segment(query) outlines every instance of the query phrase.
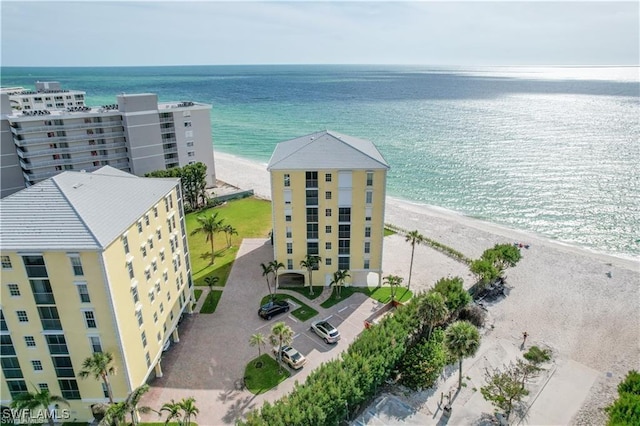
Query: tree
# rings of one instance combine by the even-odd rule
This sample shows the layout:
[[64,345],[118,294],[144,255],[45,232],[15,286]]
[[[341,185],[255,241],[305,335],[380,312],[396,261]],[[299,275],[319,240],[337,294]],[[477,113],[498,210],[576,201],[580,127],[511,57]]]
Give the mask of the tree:
[[383,284],[389,285],[391,289],[391,301],[395,300],[395,294],[396,288],[400,286],[403,282],[403,278],[399,276],[393,275],[389,275],[383,278],[385,283]]
[[624,380],[618,386],[618,393],[619,397],[613,403],[605,409],[609,417],[608,422],[609,426],[628,426],[640,424],[640,373],[635,370],[631,370],[627,374]]
[[126,400],[124,401],[126,406],[127,411],[130,413],[131,419],[133,425],[137,425],[139,423],[138,412],[147,413],[153,410],[149,407],[145,406],[139,407],[138,405],[143,395],[149,391],[150,387],[146,384],[145,384],[135,389],[128,395]]
[[472,299],[469,293],[464,289],[462,278],[458,277],[452,278],[442,278],[438,280],[434,286],[433,291],[439,292],[443,296],[448,309],[451,314],[457,313],[461,309],[469,303],[470,303]]
[[462,388],[462,363],[463,359],[474,355],[477,351],[480,345],[480,335],[476,327],[467,321],[457,321],[448,327],[445,333],[445,346],[450,354],[459,362],[459,381],[458,388]]
[[198,162],[182,167],[176,167],[166,170],[165,169],[153,171],[145,174],[145,177],[160,177],[158,178],[176,177],[180,178],[181,188],[185,201],[192,210],[194,210],[207,203],[208,195],[206,189],[206,174],[207,168],[204,163]]
[[279,287],[279,276],[278,271],[285,268],[285,265],[277,260],[273,260],[270,264],[274,275],[274,284],[275,282],[274,293]]
[[265,336],[261,333],[256,333],[251,336],[249,340],[250,346],[257,346],[258,348],[259,356],[258,354],[259,358],[261,354],[261,347],[265,345],[266,344],[266,340]]
[[210,291],[214,289],[213,288],[219,281],[219,277],[215,276],[208,276],[204,278],[205,283],[209,286]]
[[431,339],[423,339],[415,345],[410,347],[402,358],[399,364],[401,375],[401,380],[403,384],[414,390],[420,390],[429,388],[435,384],[447,362],[447,355],[443,343],[445,333],[441,330],[437,330]]
[[195,397],[189,397],[187,398],[183,398],[179,403],[180,408],[183,413],[183,420],[182,424],[185,426],[189,426],[191,423],[191,417],[196,417],[200,410],[195,406]]
[[[48,410],[49,406],[60,403],[64,404],[68,406],[69,404],[67,400],[60,396],[54,395],[51,394],[48,389],[40,389],[42,390],[35,389],[35,393],[23,393],[16,396],[11,403],[11,407],[20,410],[26,409],[31,410],[41,409],[44,410]],[[54,426],[54,422],[52,416],[47,416],[47,419],[50,426]]]
[[162,415],[163,412],[167,412],[167,417],[165,420],[165,426],[172,420],[177,420],[179,424],[182,424],[181,418],[182,414],[181,410],[181,406],[179,402],[175,402],[172,398],[171,401],[167,403],[163,404],[158,415]]
[[508,420],[515,403],[520,402],[523,398],[529,394],[528,390],[522,385],[521,378],[516,368],[512,366],[503,371],[496,369],[491,372],[487,369],[485,371],[485,380],[487,385],[480,388],[482,396],[499,410],[503,411],[507,420]]
[[191,235],[199,234],[200,233],[205,234],[206,238],[206,241],[209,241],[211,246],[211,264],[214,264],[215,259],[214,242],[214,238],[215,234],[221,230],[223,226],[224,218],[218,218],[219,213],[215,212],[210,216],[198,216],[197,221],[200,226],[192,231]]
[[222,228],[222,229],[225,234],[227,246],[227,248],[231,247],[231,236],[236,235],[238,235],[237,229],[232,226],[232,225],[228,224],[227,225]]
[[346,278],[350,277],[350,276],[347,270],[339,270],[333,273],[333,279],[330,284],[332,285],[335,290],[337,287],[337,297],[341,297],[341,289],[343,285]]
[[271,329],[270,341],[272,345],[276,346],[278,349],[277,355],[277,359],[280,369],[280,373],[282,370],[282,366],[281,351],[282,347],[291,343],[292,341],[294,332],[286,323],[281,321],[273,325]]
[[406,236],[405,241],[410,243],[412,247],[411,256],[409,276],[408,281],[407,288],[410,289],[411,278],[412,274],[413,263],[414,259],[415,245],[424,243],[425,237],[416,230],[409,232]]
[[269,279],[269,275],[273,272],[273,268],[271,264],[272,263],[261,263],[262,271],[262,276],[265,277],[268,286],[268,290],[271,297],[271,299],[273,299],[273,295],[271,291],[271,287]]
[[427,327],[428,332],[426,338],[429,339],[434,327],[446,320],[449,312],[443,296],[438,292],[431,290],[419,301],[418,312],[419,316]]
[[307,270],[309,278],[310,295],[314,295],[313,290],[312,271],[318,267],[318,265],[321,261],[321,257],[316,255],[311,255],[307,254],[304,259],[300,263],[300,267],[304,268]]
[[99,426],[117,426],[121,425],[126,424],[126,416],[129,411],[125,401],[115,403],[110,404],[103,417],[99,422]]
[[82,368],[78,375],[82,379],[92,376],[96,380],[102,380],[107,390],[110,403],[114,404],[112,389],[110,384],[109,375],[113,375],[116,374],[116,369],[114,365],[113,354],[109,352],[104,353],[102,352],[95,352],[92,356],[85,359],[82,364]]

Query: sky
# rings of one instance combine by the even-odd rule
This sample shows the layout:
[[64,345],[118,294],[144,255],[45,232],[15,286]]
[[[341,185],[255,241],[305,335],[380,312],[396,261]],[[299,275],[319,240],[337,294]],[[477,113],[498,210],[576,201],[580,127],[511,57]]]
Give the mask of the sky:
[[152,1],[70,2],[56,1],[1,0],[1,66],[122,66],[284,64],[391,64],[475,66],[512,65],[639,65],[640,2],[561,1],[557,2],[531,1],[406,2],[396,1],[204,1],[188,2]]

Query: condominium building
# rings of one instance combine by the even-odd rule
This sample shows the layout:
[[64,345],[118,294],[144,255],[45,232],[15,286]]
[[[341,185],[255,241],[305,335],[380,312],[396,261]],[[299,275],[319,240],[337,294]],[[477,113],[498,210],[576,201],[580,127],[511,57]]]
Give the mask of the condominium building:
[[372,142],[330,131],[322,131],[277,144],[268,165],[271,181],[274,257],[287,268],[279,274],[281,284],[288,279],[308,281],[307,271],[300,267],[300,262],[308,255],[320,256],[318,272],[313,274],[313,285],[328,285],[333,278],[333,273],[338,270],[349,270],[350,280],[355,286],[381,282],[386,184],[386,176],[389,166]]
[[93,171],[106,165],[141,176],[148,172],[201,162],[207,166],[207,185],[214,186],[216,182],[211,130],[210,105],[194,102],[158,103],[157,94],[118,94],[116,104],[93,107],[85,106],[85,92],[62,90],[57,82],[37,82],[35,92],[16,88],[5,89],[1,94],[0,188],[2,197],[39,182],[66,170]]
[[140,178],[106,165],[93,172],[64,172],[0,200],[0,255],[1,259],[0,314],[1,363],[0,404],[5,405],[21,393],[45,389],[70,401],[71,418],[83,421],[92,419],[91,404],[107,401],[108,394],[100,380],[77,378],[84,360],[96,352],[111,352],[118,373],[110,377],[115,400],[122,400],[134,389],[162,373],[160,359],[169,339],[179,342],[178,324],[182,314],[191,310],[192,280],[179,179]]

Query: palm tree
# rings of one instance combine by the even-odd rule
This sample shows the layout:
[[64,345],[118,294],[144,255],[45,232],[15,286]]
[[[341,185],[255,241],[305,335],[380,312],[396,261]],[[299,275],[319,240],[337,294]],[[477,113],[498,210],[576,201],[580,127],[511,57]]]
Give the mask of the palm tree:
[[395,289],[402,284],[403,280],[403,278],[399,276],[391,275],[387,275],[389,276],[384,277],[384,283],[390,286],[391,288],[391,301],[395,300]]
[[266,344],[266,340],[265,336],[261,333],[256,333],[251,336],[249,340],[250,346],[257,346],[258,348],[259,356],[258,354],[259,358],[261,354],[261,347],[265,345]]
[[265,264],[266,263],[261,263],[262,271],[262,276],[265,277],[268,286],[268,290],[271,297],[273,300],[273,295],[271,291],[271,287],[269,279],[269,275],[273,272],[273,268],[271,263]]
[[165,426],[172,420],[176,420],[181,423],[180,419],[182,415],[181,410],[181,406],[179,402],[175,402],[172,398],[169,403],[164,403],[160,410],[159,415],[166,411],[167,413],[167,417],[165,420]]
[[312,271],[317,268],[319,263],[322,261],[320,256],[307,254],[304,259],[300,263],[300,267],[307,269],[308,274],[309,278],[310,295],[314,295],[313,290]]
[[278,271],[285,268],[285,265],[277,260],[273,260],[270,264],[272,268],[272,272],[274,273],[275,281],[274,293],[279,287],[279,278]]
[[[34,389],[37,391],[33,393],[23,393],[16,396],[11,403],[11,407],[20,410],[24,409],[33,410],[40,408],[44,410],[48,410],[48,407],[54,404],[61,403],[68,406],[69,404],[67,400],[59,396],[50,394],[49,389],[41,389],[43,390]],[[50,426],[54,426],[53,416],[47,416],[48,422]]]
[[214,237],[216,233],[220,231],[223,227],[224,218],[220,219],[218,217],[219,212],[216,212],[210,216],[198,216],[197,221],[200,226],[192,231],[190,235],[201,233],[206,235],[206,241],[209,241],[211,245],[211,264],[213,264],[215,260],[214,241]]
[[184,415],[182,423],[185,426],[189,426],[191,423],[191,419],[192,415],[195,418],[199,412],[199,409],[195,406],[195,397],[187,397],[189,398],[184,398],[178,403]]
[[277,356],[277,360],[280,368],[280,372],[282,372],[281,351],[282,347],[291,343],[292,341],[294,332],[286,323],[281,321],[273,325],[271,329],[270,341],[272,345],[277,346],[278,350]]
[[135,389],[130,393],[125,401],[126,408],[131,416],[131,420],[133,425],[137,425],[139,423],[138,412],[147,413],[154,410],[147,406],[137,407],[143,395],[149,391],[150,387],[146,384],[145,384]]
[[129,411],[129,410],[125,401],[111,404],[100,421],[98,425],[101,426],[117,426],[121,425],[126,424],[126,415]]
[[350,277],[350,276],[347,270],[339,270],[333,273],[333,279],[330,284],[335,288],[337,288],[337,297],[341,297],[341,291],[342,285],[343,285],[346,278]]
[[421,244],[425,241],[425,237],[416,230],[409,232],[406,236],[405,241],[410,243],[412,247],[409,276],[407,287],[409,290],[410,286],[412,273],[413,262],[414,258],[415,246],[417,244]]
[[458,389],[462,388],[462,362],[463,358],[470,357],[476,353],[480,345],[480,335],[476,327],[468,321],[457,321],[448,327],[445,333],[445,345],[450,354],[459,361],[459,382]]
[[428,327],[427,339],[429,339],[433,329],[437,325],[443,322],[448,317],[448,310],[444,298],[441,293],[434,291],[430,291],[422,299],[418,308],[418,312],[420,317]]
[[97,380],[102,380],[107,390],[110,403],[114,403],[112,390],[109,379],[109,375],[113,375],[116,374],[116,369],[113,363],[113,354],[109,352],[105,353],[101,352],[95,352],[92,356],[85,359],[82,365],[82,369],[79,373],[80,378],[84,379],[90,376]]
[[231,236],[234,235],[238,235],[236,228],[229,224],[225,226],[222,229],[225,234],[227,244],[227,248],[231,247]]
[[216,283],[217,284],[218,283],[220,278],[216,276],[206,276],[204,280],[207,285],[208,285],[210,290],[212,290]]

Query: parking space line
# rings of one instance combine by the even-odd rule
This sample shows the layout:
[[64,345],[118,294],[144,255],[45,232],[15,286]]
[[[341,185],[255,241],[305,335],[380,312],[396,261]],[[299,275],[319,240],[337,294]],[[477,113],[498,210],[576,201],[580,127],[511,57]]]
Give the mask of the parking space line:
[[350,308],[350,306],[345,306],[345,307],[337,311],[340,313],[344,311],[345,310]]
[[298,333],[294,335],[292,339],[295,339],[300,336],[300,333]]
[[330,315],[323,320],[326,321],[327,321],[333,317],[333,313],[332,315]]
[[292,315],[287,315],[289,316],[287,317],[296,323],[298,323],[298,320],[291,316]]

